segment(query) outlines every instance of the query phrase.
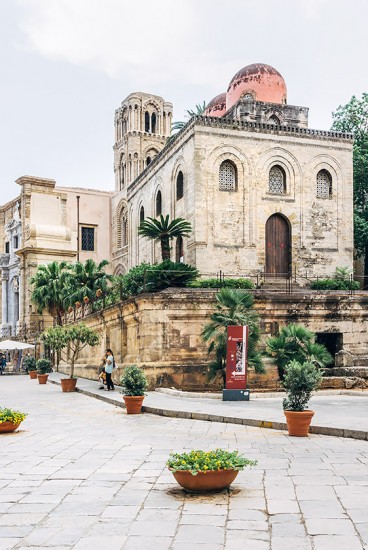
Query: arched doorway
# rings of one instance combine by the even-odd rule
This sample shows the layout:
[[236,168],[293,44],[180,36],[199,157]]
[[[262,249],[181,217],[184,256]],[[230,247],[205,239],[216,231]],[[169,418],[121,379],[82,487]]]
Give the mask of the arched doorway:
[[275,214],[270,216],[266,223],[265,239],[266,255],[266,264],[265,268],[268,275],[277,276],[286,276],[290,274],[291,260],[291,229],[289,221],[283,216],[279,214]]

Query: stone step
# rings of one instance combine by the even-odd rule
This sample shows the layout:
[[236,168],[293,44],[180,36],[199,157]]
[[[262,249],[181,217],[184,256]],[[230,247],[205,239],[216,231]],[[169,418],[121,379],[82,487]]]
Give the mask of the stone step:
[[368,384],[364,378],[348,376],[324,376],[321,384],[320,389],[350,389],[357,388],[362,389],[367,388]]
[[328,376],[337,376],[358,377],[368,379],[368,367],[364,366],[354,366],[350,367],[334,367],[325,369],[325,374]]
[[354,356],[353,360],[354,366],[363,367],[368,367],[368,356],[366,355],[361,355],[357,356]]

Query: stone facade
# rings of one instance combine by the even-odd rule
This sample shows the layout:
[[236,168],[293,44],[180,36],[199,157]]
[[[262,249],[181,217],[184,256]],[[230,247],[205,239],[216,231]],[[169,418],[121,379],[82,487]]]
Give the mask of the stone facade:
[[[22,189],[18,198],[0,208],[1,223],[0,228],[0,240],[3,252],[0,256],[0,266],[2,278],[1,300],[2,304],[2,313],[0,330],[3,337],[18,336],[22,338],[32,338],[42,328],[45,318],[39,315],[30,300],[31,290],[28,281],[39,265],[62,260],[73,262],[78,258],[83,262],[89,257],[98,262],[111,256],[110,237],[110,205],[111,193],[84,189],[55,187],[55,180],[25,176],[16,180]],[[79,231],[77,231],[78,215],[77,214],[79,202]]]
[[[100,348],[86,349],[80,359],[75,371],[77,375],[97,379],[98,358],[102,356],[106,347],[112,347],[119,368],[114,372],[115,381],[119,380],[122,367],[133,363],[144,368],[150,381],[150,387],[174,387],[185,390],[213,390],[221,388],[221,380],[209,384],[207,377],[207,366],[210,360],[206,344],[202,341],[201,333],[214,308],[216,291],[200,289],[168,289],[160,293],[141,295],[111,307],[98,314],[90,315],[85,318],[86,324],[97,331],[101,337]],[[320,294],[279,295],[275,297],[261,291],[255,293],[255,307],[261,318],[262,344],[281,327],[293,321],[305,325],[318,335],[319,341],[325,343],[332,353],[359,355],[365,354],[368,329],[367,296],[342,294],[331,296]],[[276,367],[266,358],[267,374],[259,375],[249,371],[249,386],[253,389],[280,389]]]

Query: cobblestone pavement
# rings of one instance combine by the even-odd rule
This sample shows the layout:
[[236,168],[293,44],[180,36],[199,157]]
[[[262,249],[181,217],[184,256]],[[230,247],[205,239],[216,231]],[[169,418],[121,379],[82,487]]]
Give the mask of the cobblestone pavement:
[[[254,550],[368,550],[368,442],[316,435],[305,438],[291,438],[281,432],[232,424],[224,424],[149,415],[129,416],[120,408],[76,393],[63,394],[57,385],[42,386],[26,377],[0,377],[0,404],[27,411],[29,416],[16,434],[0,435],[0,550],[38,548],[69,549],[146,550],[234,550],[247,548]],[[247,456],[259,460],[256,467],[239,473],[231,491],[203,496],[188,495],[180,490],[165,467],[165,462],[170,451],[194,448],[210,449],[220,447],[239,450]]]

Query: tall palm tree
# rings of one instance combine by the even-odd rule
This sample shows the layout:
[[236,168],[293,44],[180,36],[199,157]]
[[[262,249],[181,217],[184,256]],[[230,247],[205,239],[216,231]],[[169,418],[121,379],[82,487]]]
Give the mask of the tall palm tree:
[[60,262],[55,261],[48,264],[38,266],[37,270],[34,276],[30,278],[30,282],[33,286],[33,290],[31,296],[31,300],[36,306],[39,314],[42,314],[45,309],[52,317],[55,324],[62,325],[62,315],[64,307],[64,302],[66,295],[66,290],[69,285],[71,266],[68,262],[64,261]]
[[173,121],[171,129],[174,131],[179,131],[187,124],[188,120],[194,116],[202,116],[206,108],[206,103],[204,100],[203,103],[197,104],[194,109],[190,109],[185,111],[185,117],[186,121]]
[[82,302],[83,298],[88,298],[90,300],[96,297],[96,291],[99,290],[106,292],[109,282],[113,279],[112,275],[106,273],[105,268],[109,262],[105,259],[98,264],[92,259],[88,259],[85,263],[79,262],[73,264],[67,292],[66,305],[73,305],[78,301]]
[[290,361],[294,359],[300,363],[311,362],[321,368],[325,367],[333,362],[333,358],[324,345],[315,343],[315,334],[305,327],[298,324],[292,323],[283,327],[280,331],[278,336],[269,338],[266,344],[267,348],[267,353],[272,357],[274,357],[277,365],[280,379],[282,380],[284,376],[286,366]]
[[170,258],[170,242],[173,238],[180,237],[189,237],[192,231],[191,224],[182,218],[173,219],[170,223],[168,215],[165,217],[161,214],[159,218],[148,218],[140,223],[138,230],[138,234],[154,241],[160,241],[161,249],[162,261],[169,260]]
[[253,308],[253,296],[249,293],[243,290],[238,289],[222,288],[218,293],[216,297],[216,310],[211,316],[211,322],[205,326],[202,332],[202,336],[203,340],[210,343],[208,349],[208,353],[215,352],[215,359],[209,366],[209,375],[212,380],[217,374],[221,374],[225,385],[226,380],[226,361],[227,339],[227,327],[234,325],[243,326],[248,325],[249,330],[248,347],[248,365],[258,373],[264,373],[265,371],[257,346],[260,336],[259,321],[259,317]]

